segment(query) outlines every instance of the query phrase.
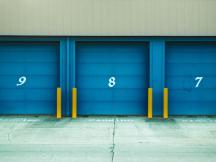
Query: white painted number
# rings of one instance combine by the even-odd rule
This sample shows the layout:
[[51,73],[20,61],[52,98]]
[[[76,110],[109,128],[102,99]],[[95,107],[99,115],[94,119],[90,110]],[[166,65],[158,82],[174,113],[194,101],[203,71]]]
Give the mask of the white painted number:
[[115,77],[111,77],[109,80],[108,86],[112,88],[113,87],[114,87],[116,83],[115,82]]
[[18,81],[19,81],[18,85],[17,83],[16,86],[20,86],[24,84],[25,84],[26,80],[26,78],[27,77],[24,76],[20,77]]
[[203,78],[204,77],[197,77],[196,76],[195,81],[197,81],[197,83],[195,87],[198,88],[200,83],[201,83],[201,82]]

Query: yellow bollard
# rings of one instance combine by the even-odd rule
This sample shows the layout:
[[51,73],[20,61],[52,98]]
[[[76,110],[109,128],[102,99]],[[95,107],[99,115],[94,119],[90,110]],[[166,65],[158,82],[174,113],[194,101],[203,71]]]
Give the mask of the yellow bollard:
[[57,109],[56,113],[57,111],[56,116],[57,120],[58,119],[62,118],[62,101],[61,97],[62,95],[61,88],[57,88]]
[[153,101],[153,95],[152,88],[148,88],[148,118],[151,119],[152,117]]
[[164,88],[164,104],[163,102],[164,106],[163,104],[164,109],[163,114],[163,118],[166,119],[168,118],[168,88]]
[[74,88],[72,90],[72,118],[75,118],[73,119],[77,118],[77,90],[78,89]]

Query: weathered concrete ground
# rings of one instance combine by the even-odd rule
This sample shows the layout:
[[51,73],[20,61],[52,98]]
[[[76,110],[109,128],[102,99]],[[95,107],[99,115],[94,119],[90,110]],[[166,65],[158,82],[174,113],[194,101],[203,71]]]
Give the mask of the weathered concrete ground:
[[75,120],[68,118],[57,120],[53,117],[0,117],[0,162],[10,162],[14,161],[27,162],[41,162],[45,161],[50,162],[86,162],[90,161],[95,162],[155,162],[155,161],[162,162],[176,162],[180,161],[185,162],[216,162],[216,117],[204,117],[188,118],[184,117],[172,118],[165,120],[159,118],[150,120],[143,117],[81,117]]

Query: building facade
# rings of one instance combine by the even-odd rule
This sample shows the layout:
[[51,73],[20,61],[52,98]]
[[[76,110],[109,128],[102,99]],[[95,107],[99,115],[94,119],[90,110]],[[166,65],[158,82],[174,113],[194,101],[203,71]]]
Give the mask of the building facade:
[[[214,95],[216,87],[216,1],[212,0],[83,0],[22,0],[18,1],[12,0],[0,0],[0,97],[1,103],[0,114],[45,114],[52,115],[56,114],[56,106],[57,98],[56,89],[61,88],[62,92],[61,97],[62,101],[61,106],[63,116],[71,116],[74,105],[76,106],[78,115],[147,115],[149,99],[148,88],[152,88],[153,96],[153,115],[161,116],[164,110],[163,104],[164,88],[168,88],[168,110],[169,115],[216,115],[216,96]],[[77,89],[77,105],[73,103],[72,89]]]

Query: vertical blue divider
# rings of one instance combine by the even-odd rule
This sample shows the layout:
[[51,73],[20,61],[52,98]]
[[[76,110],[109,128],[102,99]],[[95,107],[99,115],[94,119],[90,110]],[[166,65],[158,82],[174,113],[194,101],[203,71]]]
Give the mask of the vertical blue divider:
[[67,62],[67,46],[66,42],[67,43],[65,38],[61,38],[63,39],[60,39],[60,65],[59,63],[60,70],[60,74],[59,78],[60,86],[62,89],[62,113],[63,115],[67,115],[67,86],[66,82],[67,76],[67,66],[66,68]]
[[67,85],[67,99],[66,106],[67,112],[67,116],[69,116],[70,110],[70,38],[68,37],[67,36],[66,41],[67,41],[66,46],[67,51],[66,54],[67,55],[66,64],[67,77],[66,77],[67,79],[67,83],[66,81]]
[[61,39],[60,44],[60,85],[62,89],[62,105],[63,111],[62,109],[62,114],[67,116],[71,116],[72,96],[71,91],[74,86],[75,88],[75,41],[69,37],[65,37]]
[[71,76],[71,84],[72,88],[75,88],[76,86],[76,60],[75,45],[75,40],[72,40],[71,38],[70,43],[70,53],[71,57],[70,62],[71,60],[71,66],[73,67],[70,67],[71,71],[71,74],[70,72]]
[[75,40],[71,39],[73,38],[68,38],[69,40],[68,48],[69,52],[68,57],[68,72],[69,82],[68,86],[69,85],[68,89],[69,93],[69,97],[68,101],[70,102],[69,104],[68,115],[71,116],[72,112],[72,88],[75,88],[76,86],[76,68],[75,51]]
[[150,42],[150,80],[149,84],[152,89],[153,87],[153,115],[162,115],[163,111],[163,106],[162,108],[163,102],[163,91],[165,79],[165,41],[161,39],[152,39]]

